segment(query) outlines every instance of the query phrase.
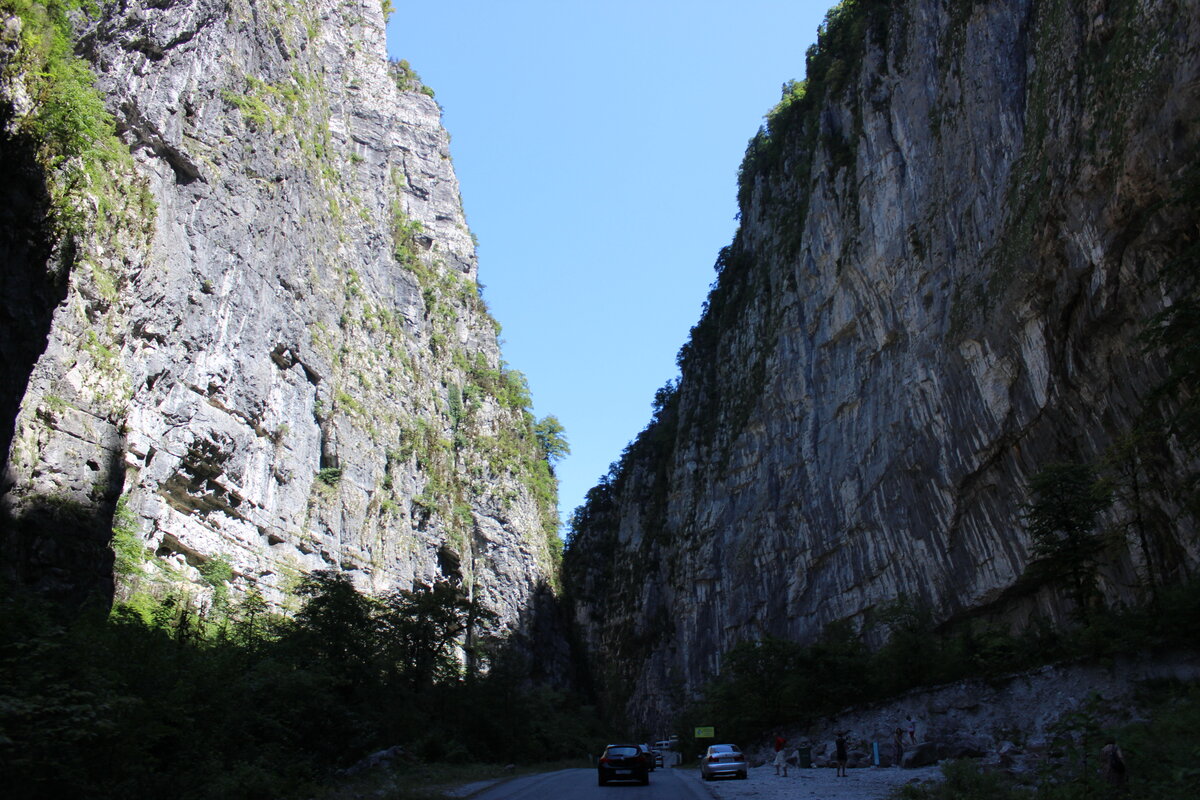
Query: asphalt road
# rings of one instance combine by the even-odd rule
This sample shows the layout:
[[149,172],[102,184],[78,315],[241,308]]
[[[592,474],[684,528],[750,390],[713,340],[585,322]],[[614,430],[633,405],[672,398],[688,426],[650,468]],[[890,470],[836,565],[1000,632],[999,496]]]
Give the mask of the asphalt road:
[[597,772],[593,769],[571,769],[517,778],[473,796],[471,800],[712,800],[712,796],[705,790],[696,771],[681,771],[660,768],[650,774],[650,783],[647,787],[636,783],[610,783],[603,787],[597,786]]

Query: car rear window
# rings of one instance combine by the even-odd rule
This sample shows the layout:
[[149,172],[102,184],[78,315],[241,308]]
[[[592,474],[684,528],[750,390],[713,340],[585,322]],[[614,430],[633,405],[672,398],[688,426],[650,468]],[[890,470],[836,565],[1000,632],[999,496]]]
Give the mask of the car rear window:
[[737,747],[730,745],[715,745],[710,747],[710,751],[714,753],[739,753],[740,751]]
[[607,754],[611,756],[627,757],[637,755],[639,752],[638,748],[630,746],[623,746],[619,747],[611,747],[607,749]]

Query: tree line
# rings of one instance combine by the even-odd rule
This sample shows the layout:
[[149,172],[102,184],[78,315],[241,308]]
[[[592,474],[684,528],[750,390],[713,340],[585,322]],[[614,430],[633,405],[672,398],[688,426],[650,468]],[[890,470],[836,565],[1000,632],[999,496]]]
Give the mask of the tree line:
[[586,753],[598,739],[594,712],[570,692],[528,683],[529,655],[501,640],[482,635],[495,615],[467,597],[460,585],[443,582],[373,597],[359,592],[344,574],[318,571],[305,577],[298,588],[299,611],[291,618],[271,613],[259,595],[251,593],[222,613],[201,613],[180,597],[165,597],[138,608],[128,604],[69,611],[17,590],[5,590],[0,601],[0,751],[6,797],[175,797],[179,798],[310,797],[368,754],[399,745],[411,761],[541,762]]

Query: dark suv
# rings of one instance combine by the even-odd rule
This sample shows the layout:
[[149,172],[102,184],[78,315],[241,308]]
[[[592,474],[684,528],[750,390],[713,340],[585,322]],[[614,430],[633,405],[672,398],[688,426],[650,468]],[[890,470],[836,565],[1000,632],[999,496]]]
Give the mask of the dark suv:
[[598,761],[598,784],[603,787],[609,780],[635,780],[644,785],[648,784],[650,767],[647,756],[642,747],[636,744],[609,744]]

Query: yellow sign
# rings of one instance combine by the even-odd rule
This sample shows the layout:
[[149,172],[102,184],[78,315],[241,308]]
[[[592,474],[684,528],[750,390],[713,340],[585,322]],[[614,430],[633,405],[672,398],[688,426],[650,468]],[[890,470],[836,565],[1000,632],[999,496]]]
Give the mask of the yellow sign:
[[694,735],[696,739],[705,738],[715,738],[715,732],[714,727],[708,726],[710,727],[696,727]]

